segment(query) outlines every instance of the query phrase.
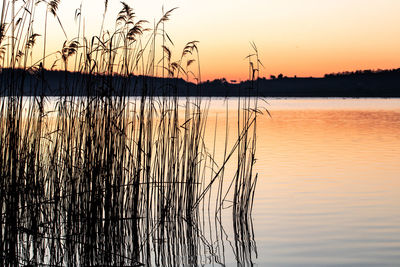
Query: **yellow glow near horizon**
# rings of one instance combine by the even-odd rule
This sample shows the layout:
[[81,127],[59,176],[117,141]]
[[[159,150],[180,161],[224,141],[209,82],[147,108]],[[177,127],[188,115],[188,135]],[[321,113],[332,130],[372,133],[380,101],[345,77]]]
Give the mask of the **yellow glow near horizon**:
[[[137,18],[150,21],[149,27],[160,18],[163,6],[167,9],[179,7],[166,25],[166,29],[176,45],[173,49],[177,57],[187,41],[199,40],[200,55],[203,80],[225,77],[229,79],[243,80],[248,77],[247,63],[244,59],[247,54],[251,52],[249,42],[254,41],[258,46],[265,69],[261,71],[261,76],[276,75],[280,73],[289,76],[320,76],[327,73],[361,69],[396,68],[400,66],[400,2],[396,0],[226,0],[213,1],[209,0],[198,1],[192,0],[154,0],[150,1],[138,0],[125,0],[134,8]],[[61,0],[59,15],[69,38],[76,37],[78,28],[77,23],[74,19],[75,10],[82,4],[82,16],[85,21],[85,35],[90,36],[99,34],[104,8],[104,0]],[[49,28],[48,47],[49,51],[55,51],[60,49],[65,39],[57,21],[49,16]],[[114,29],[116,15],[121,9],[120,1],[110,0],[108,11],[105,21],[105,29]],[[43,21],[35,20],[35,31],[41,33]],[[41,40],[37,40],[40,47]],[[41,54],[39,49],[37,57]]]

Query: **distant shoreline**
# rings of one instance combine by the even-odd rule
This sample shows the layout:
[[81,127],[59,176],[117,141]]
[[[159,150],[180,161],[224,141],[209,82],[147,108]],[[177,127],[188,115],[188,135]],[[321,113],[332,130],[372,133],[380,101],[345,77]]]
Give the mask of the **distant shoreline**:
[[[123,77],[119,76],[104,76],[58,71],[31,72],[20,70],[3,69],[0,73],[0,96],[20,95],[27,96],[36,96],[40,95],[49,96],[106,96],[110,95],[137,96],[147,95],[158,96],[167,96],[194,97],[198,96],[211,97],[229,97],[250,96],[296,98],[311,98],[326,97],[349,98],[400,98],[400,69],[375,72],[368,71],[351,73],[326,75],[322,78],[292,78],[284,77],[277,79],[268,79],[262,78],[255,81],[248,81],[237,83],[230,83],[223,79],[205,82],[198,85],[175,78],[160,78],[140,76]],[[113,88],[124,88],[117,90]]]

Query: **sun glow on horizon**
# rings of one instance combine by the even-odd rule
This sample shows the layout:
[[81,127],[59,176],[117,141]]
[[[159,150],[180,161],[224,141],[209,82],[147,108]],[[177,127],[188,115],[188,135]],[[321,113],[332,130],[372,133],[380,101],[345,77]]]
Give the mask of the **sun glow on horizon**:
[[[200,41],[199,45],[202,81],[225,77],[228,80],[245,80],[249,77],[248,64],[245,58],[251,51],[250,42],[254,41],[258,47],[264,68],[260,70],[260,77],[282,74],[286,76],[313,77],[322,76],[327,73],[368,69],[391,69],[400,67],[400,18],[397,13],[400,8],[400,0],[343,0],[331,1],[309,0],[298,1],[292,0],[267,0],[235,1],[221,0],[217,1],[171,0],[139,1],[125,0],[134,9],[137,20],[144,19],[149,21],[147,27],[152,28],[154,24],[162,15],[162,7],[166,10],[177,7],[171,18],[165,25],[165,29],[175,45],[170,45],[174,60],[178,60],[185,44],[189,41],[196,40]],[[69,41],[78,35],[78,21],[75,17],[76,11],[82,3],[82,28],[80,33],[88,37],[99,35],[104,13],[104,1],[92,0],[61,0],[58,14]],[[49,52],[59,51],[66,38],[56,18],[49,14],[48,21],[47,48]],[[41,35],[37,41],[37,47],[32,56],[32,62],[42,57],[44,15],[43,8],[37,8],[37,18],[34,22],[34,31]],[[120,1],[109,0],[107,13],[104,19],[104,30],[112,31],[116,28],[115,20],[122,6]],[[156,49],[162,51],[160,42]]]

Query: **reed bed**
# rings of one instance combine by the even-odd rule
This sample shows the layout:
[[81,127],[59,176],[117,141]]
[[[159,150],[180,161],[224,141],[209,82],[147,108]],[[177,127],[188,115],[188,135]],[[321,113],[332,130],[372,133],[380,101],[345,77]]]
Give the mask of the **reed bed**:
[[[81,8],[77,10],[78,36],[73,39],[67,39],[58,53],[47,53],[46,43],[50,38],[45,30],[44,37],[34,33],[32,25],[38,8],[46,8],[46,24],[49,15],[58,18],[57,11],[60,1],[3,1],[0,28],[1,81],[0,90],[9,97],[0,98],[0,208],[0,266],[195,266],[209,263],[224,265],[226,232],[222,224],[224,204],[231,203],[234,236],[231,245],[239,266],[251,265],[253,255],[256,251],[251,220],[251,214],[257,177],[254,173],[257,118],[260,112],[256,99],[247,97],[245,92],[238,102],[237,138],[233,145],[228,144],[228,127],[226,131],[225,151],[222,162],[216,162],[215,149],[207,147],[205,137],[208,115],[209,103],[200,97],[181,99],[176,96],[177,84],[171,79],[164,79],[161,87],[164,97],[154,95],[156,85],[150,77],[160,73],[165,78],[195,78],[201,91],[201,76],[197,41],[188,42],[177,61],[172,62],[171,41],[165,29],[173,9],[165,12],[152,29],[146,28],[147,21],[137,20],[132,8],[124,2],[116,20],[117,29],[112,33],[104,30],[102,24],[100,35],[87,39],[81,21]],[[44,94],[51,82],[46,79],[48,68],[59,68],[66,74],[55,89],[65,92],[62,97],[50,99]],[[43,57],[39,62],[32,62],[31,54],[38,38],[44,38]],[[253,46],[255,53],[249,56],[251,79],[256,80],[259,62],[257,48]],[[236,169],[232,177],[226,177],[225,172],[228,165]],[[128,98],[130,90],[140,90],[141,97]],[[81,79],[72,79],[67,70],[83,74]],[[84,88],[86,97],[75,97],[74,92]],[[23,96],[27,87],[35,94],[32,98]],[[27,82],[26,73],[34,74],[35,80]],[[58,61],[50,62],[50,55],[58,55]],[[108,1],[104,1],[106,14]]]

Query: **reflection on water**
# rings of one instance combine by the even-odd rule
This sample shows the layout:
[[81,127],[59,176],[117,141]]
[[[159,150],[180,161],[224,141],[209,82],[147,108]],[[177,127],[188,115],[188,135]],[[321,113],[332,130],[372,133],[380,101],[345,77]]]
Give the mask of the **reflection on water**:
[[[270,110],[271,118],[266,114],[257,119],[257,149],[255,170],[256,176],[250,186],[257,184],[254,202],[250,202],[253,212],[244,216],[232,216],[241,212],[235,205],[234,196],[220,192],[233,192],[236,166],[228,165],[224,167],[224,179],[218,179],[216,187],[209,190],[192,218],[181,216],[170,217],[169,214],[185,214],[180,211],[181,196],[170,193],[166,181],[160,184],[142,183],[138,187],[146,205],[135,208],[131,183],[114,179],[110,188],[104,175],[95,181],[100,187],[93,187],[89,181],[77,199],[75,193],[65,194],[63,190],[74,187],[69,184],[54,184],[49,176],[43,181],[50,188],[43,188],[41,183],[20,193],[19,203],[34,203],[35,210],[25,205],[18,211],[13,211],[10,205],[1,214],[23,213],[17,224],[27,226],[15,229],[10,218],[2,218],[2,227],[7,224],[7,230],[0,232],[3,241],[9,229],[18,233],[16,243],[29,245],[16,247],[19,261],[27,265],[37,262],[48,262],[55,266],[71,263],[78,265],[90,265],[94,263],[114,265],[201,266],[396,266],[400,261],[400,99],[272,99],[262,105]],[[237,99],[212,99],[205,132],[205,143],[216,162],[221,163],[226,156],[225,147],[234,147],[237,121]],[[166,156],[172,159],[181,152],[177,149],[174,155],[157,154],[161,163]],[[82,164],[81,160],[71,163],[54,158],[56,164]],[[43,196],[51,189],[55,197],[50,201]],[[0,244],[1,256],[9,253],[5,244]],[[247,199],[252,191],[244,187],[242,198]],[[108,162],[104,161],[100,171],[107,173]],[[61,180],[71,174],[67,173],[56,174]],[[99,196],[105,193],[111,197],[99,201]],[[140,217],[134,214],[134,209],[141,209]],[[118,207],[118,209],[103,209],[106,205]],[[36,199],[26,199],[33,191]],[[236,162],[239,155],[234,153],[232,162]],[[253,161],[251,157],[243,157],[243,161]],[[130,172],[136,172],[143,169],[138,166]],[[228,143],[223,142],[227,133],[229,138]],[[220,166],[207,170],[212,173]],[[149,176],[165,174],[161,171]],[[154,205],[157,200],[164,205]],[[45,260],[43,255],[53,255]],[[60,186],[64,187],[59,196]],[[95,142],[89,138],[86,142]],[[117,148],[114,153],[121,153]],[[149,189],[152,197],[148,198]],[[118,173],[112,177],[120,177]]]
[[257,167],[259,178],[253,215],[259,255],[258,262],[261,267],[267,264],[274,266],[335,266],[339,265],[356,266],[399,266],[400,256],[400,100],[370,99],[332,99],[298,99],[292,100],[276,99],[269,101],[272,118],[259,121],[258,128],[258,158]]
[[[271,112],[271,118],[266,114],[257,121],[257,164],[258,180],[253,211],[254,238],[257,243],[256,254],[252,258],[256,266],[398,266],[400,257],[400,99],[268,99],[268,103],[262,104]],[[235,108],[237,99],[223,100],[213,99],[208,120],[210,126],[218,120],[217,138],[225,135],[225,109],[229,110],[229,122],[230,134],[234,133],[237,116]],[[235,257],[227,252],[227,266],[235,265]],[[217,140],[217,155],[223,155],[223,144]],[[228,233],[233,233],[235,229],[226,229]]]

